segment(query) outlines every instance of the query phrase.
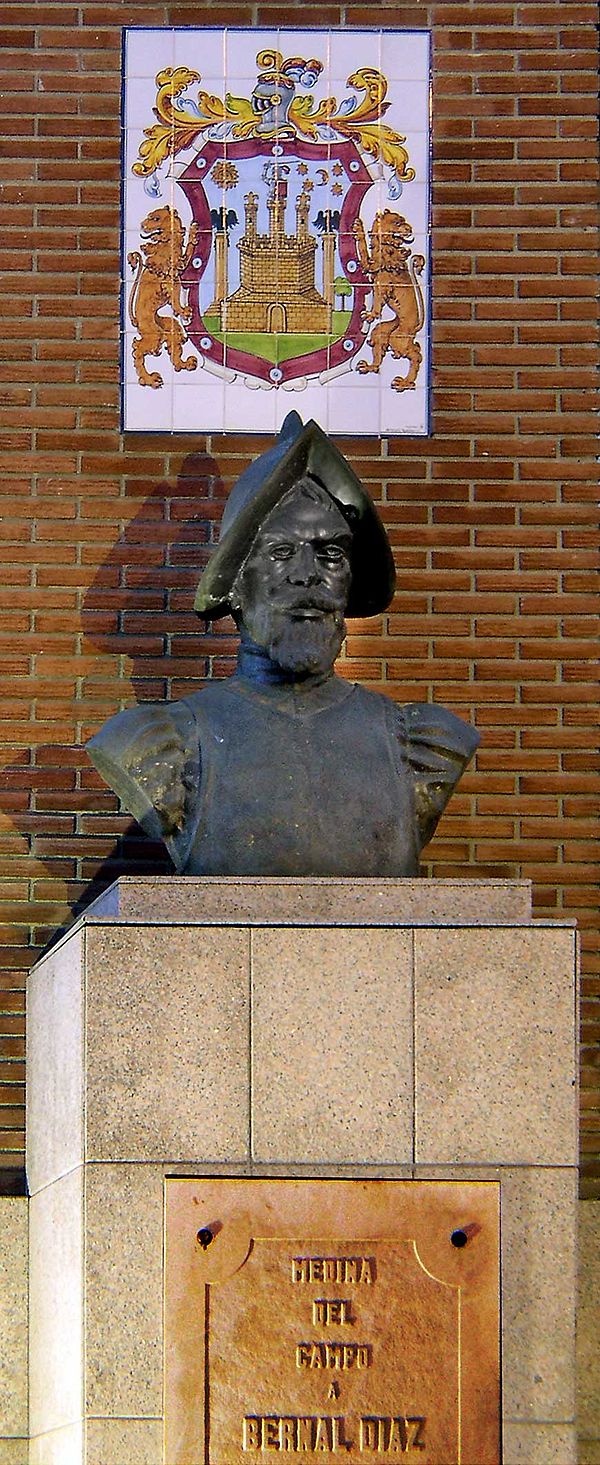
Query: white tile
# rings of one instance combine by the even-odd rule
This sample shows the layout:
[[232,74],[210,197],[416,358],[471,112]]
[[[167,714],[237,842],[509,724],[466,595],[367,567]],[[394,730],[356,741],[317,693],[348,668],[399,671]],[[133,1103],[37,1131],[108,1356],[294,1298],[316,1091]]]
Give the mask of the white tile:
[[327,390],[316,381],[311,379],[303,386],[297,390],[280,390],[277,395],[277,426],[280,426],[288,412],[293,410],[298,411],[304,422],[315,419],[324,431],[329,431],[329,404]]
[[[395,358],[388,352],[377,375],[381,389],[382,403],[386,403],[382,414],[387,417],[389,412],[389,403],[395,399],[405,400],[405,405],[401,412],[404,418],[408,410],[409,415],[415,416],[409,404],[411,398],[418,390],[425,390],[426,382],[426,364],[425,353],[419,366],[415,386],[397,390],[391,384],[397,380],[403,381],[407,378],[409,370],[409,362],[405,357]],[[420,346],[423,353],[422,339],[418,335],[416,344]],[[390,412],[395,413],[393,406]]]
[[429,111],[429,88],[426,82],[407,78],[391,83],[388,98],[393,103],[386,115],[386,122],[404,136],[410,130],[423,132],[427,130]]
[[334,433],[369,435],[377,435],[379,428],[379,394],[378,390],[366,391],[358,386],[340,393],[331,387],[329,394],[329,430]]
[[251,49],[246,45],[244,57],[237,59],[236,63],[240,69],[227,72],[225,80],[222,84],[222,94],[226,91],[236,98],[240,99],[244,102],[249,102],[257,83],[259,69],[254,61],[254,52],[257,48],[250,42]]
[[174,392],[172,423],[173,431],[200,431],[207,432],[224,430],[224,390],[222,382],[216,377],[209,374],[206,369],[199,367],[195,375],[193,385],[183,387]]
[[332,32],[327,28],[318,27],[306,29],[291,27],[280,27],[278,34],[278,48],[283,53],[284,58],[293,57],[301,58],[308,62],[313,59],[320,61],[325,69],[327,68]]
[[157,87],[154,78],[149,76],[140,77],[134,76],[128,79],[126,87],[126,98],[124,118],[126,128],[128,135],[128,146],[131,147],[130,139],[133,135],[138,136],[143,136],[143,130],[157,120],[153,117],[152,108],[155,103]]
[[126,31],[125,73],[129,78],[138,77],[149,77],[154,79],[157,72],[166,66],[173,64],[173,31],[167,28],[139,29],[133,28]]
[[242,80],[250,84],[250,91],[255,87],[259,69],[256,62],[257,55],[264,50],[278,50],[277,30],[276,26],[271,30],[240,29],[228,28],[226,34],[225,67],[228,86],[235,80],[237,91],[242,89],[236,85]]
[[170,390],[161,395],[150,388],[143,388],[130,380],[125,383],[125,429],[131,431],[172,431],[172,400]]
[[[426,391],[417,389],[398,394],[390,392],[381,395],[380,431],[383,435],[401,433],[408,435],[425,435],[428,430],[428,399]],[[419,379],[424,370],[422,366]]]
[[[403,145],[408,153],[409,159],[409,165],[415,172],[415,182],[426,183],[429,171],[429,136],[427,130],[418,131],[411,127],[404,133],[405,141]],[[413,180],[405,185],[405,192],[408,193]]]
[[383,32],[383,68],[391,86],[392,80],[405,79],[425,82],[428,86],[430,54],[430,43],[428,31],[406,31],[390,29]]
[[[188,95],[195,97],[197,87],[215,92],[214,78],[223,78],[225,71],[225,63],[226,47],[225,32],[218,27],[191,27],[187,28],[176,28],[173,32],[173,66],[184,66],[200,72],[201,82],[195,82]],[[218,94],[222,95],[220,88]]]
[[303,422],[309,422],[313,418],[325,432],[329,432],[329,407],[328,394],[325,387],[320,387],[319,382],[309,380],[306,385],[296,384],[297,390],[292,387],[278,391],[277,396],[277,429],[281,429],[281,424],[288,412],[299,412]]
[[259,387],[255,389],[247,387],[242,381],[235,383],[235,392],[230,390],[225,392],[225,405],[224,422],[225,430],[254,432],[271,434],[276,431],[277,413],[277,398],[278,394],[276,390]]
[[349,29],[333,29],[330,34],[330,81],[331,91],[336,90],[332,78],[341,78],[343,88],[340,92],[339,79],[337,83],[339,92],[338,101],[345,95],[358,95],[355,91],[346,85],[347,78],[361,66],[380,68],[380,29],[356,31]]

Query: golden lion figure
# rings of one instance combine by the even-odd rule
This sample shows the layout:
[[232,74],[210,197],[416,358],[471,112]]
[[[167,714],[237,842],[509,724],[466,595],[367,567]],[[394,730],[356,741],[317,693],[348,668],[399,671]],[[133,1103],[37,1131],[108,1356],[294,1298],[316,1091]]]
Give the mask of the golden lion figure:
[[[417,277],[422,273],[425,261],[421,254],[412,255],[407,245],[413,241],[412,228],[403,216],[386,209],[377,213],[370,234],[370,252],[367,246],[364,227],[360,218],[355,222],[354,231],[361,267],[372,283],[372,309],[361,314],[364,322],[380,321],[371,331],[368,343],[373,353],[373,362],[360,361],[356,369],[361,373],[378,372],[388,350],[395,359],[405,358],[409,364],[408,375],[395,377],[390,384],[395,391],[403,391],[414,387],[422,359],[422,350],[415,338],[424,324],[425,310],[422,290]],[[393,311],[393,318],[382,318],[385,305]]]
[[[130,319],[138,334],[133,343],[132,352],[140,384],[156,388],[163,386],[163,379],[157,371],[149,373],[145,364],[146,355],[157,355],[166,347],[175,371],[197,369],[196,357],[183,358],[182,349],[188,338],[180,320],[188,324],[193,311],[185,305],[181,295],[180,275],[191,259],[197,236],[197,225],[191,224],[185,244],[185,228],[177,212],[167,205],[152,211],[141,223],[141,246],[145,259],[135,250],[128,255],[129,266],[136,271],[129,302]],[[164,317],[157,313],[165,306],[170,306],[173,314]]]

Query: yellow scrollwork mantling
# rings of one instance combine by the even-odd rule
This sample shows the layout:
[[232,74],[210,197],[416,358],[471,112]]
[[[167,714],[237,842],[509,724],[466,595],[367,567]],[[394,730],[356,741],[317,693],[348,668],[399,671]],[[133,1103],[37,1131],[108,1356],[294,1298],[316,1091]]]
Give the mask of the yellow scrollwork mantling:
[[[177,100],[192,83],[202,81],[199,73],[184,66],[163,68],[156,76],[157,92],[154,112],[158,122],[145,129],[138,160],[133,164],[133,174],[143,178],[149,177],[169,156],[174,156],[193,144],[199,135],[218,124],[230,124],[232,138],[261,137],[258,119],[248,99],[227,93],[224,100],[199,89],[198,99],[188,110],[177,106]],[[289,108],[289,121],[300,136],[318,140],[320,125],[332,129],[340,136],[355,141],[360,149],[376,160],[391,166],[398,178],[409,180],[415,177],[414,169],[409,166],[405,138],[380,120],[389,108],[386,78],[374,68],[365,67],[359,69],[348,78],[348,85],[364,95],[352,111],[342,111],[334,97],[323,99],[315,109],[313,98],[296,95]],[[282,64],[281,53],[260,52],[256,60],[260,66]]]

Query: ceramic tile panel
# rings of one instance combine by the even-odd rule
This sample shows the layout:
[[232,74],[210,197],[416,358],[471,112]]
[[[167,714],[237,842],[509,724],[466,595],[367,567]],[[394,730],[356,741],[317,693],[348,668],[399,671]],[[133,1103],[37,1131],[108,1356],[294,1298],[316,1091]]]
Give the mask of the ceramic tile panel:
[[125,32],[124,59],[122,372],[124,430],[276,432],[292,407],[330,432],[372,435],[427,434],[429,419],[429,195],[430,39],[427,30],[357,30],[345,29],[133,28]]

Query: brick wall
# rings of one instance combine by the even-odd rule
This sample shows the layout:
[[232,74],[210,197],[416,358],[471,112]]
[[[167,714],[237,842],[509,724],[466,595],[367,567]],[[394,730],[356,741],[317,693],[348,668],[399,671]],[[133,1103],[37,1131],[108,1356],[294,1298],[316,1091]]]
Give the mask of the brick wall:
[[[596,489],[594,422],[596,187],[595,3],[457,3],[302,4],[299,23],[432,26],[434,33],[434,436],[430,439],[340,442],[381,505],[397,555],[400,588],[389,616],[350,628],[347,672],[402,699],[435,698],[478,723],[484,742],[430,849],[432,873],[532,877],[537,913],[578,918],[583,944],[582,1169],[584,1192],[600,1191],[600,986],[596,967],[598,844]],[[89,764],[81,744],[118,705],[190,692],[204,678],[231,670],[234,644],[227,625],[203,633],[191,611],[192,592],[229,488],[257,445],[239,437],[120,437],[118,403],[120,27],[127,24],[276,24],[282,12],[276,4],[30,3],[0,4],[5,47],[0,91],[8,117],[1,169],[3,300],[8,318],[0,376],[4,568],[0,583],[2,654],[6,673],[1,738],[0,1144],[6,1165],[22,1163],[25,973],[37,953],[98,889],[124,869],[165,869],[165,858],[123,816]]]

